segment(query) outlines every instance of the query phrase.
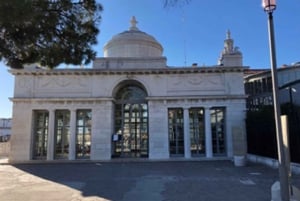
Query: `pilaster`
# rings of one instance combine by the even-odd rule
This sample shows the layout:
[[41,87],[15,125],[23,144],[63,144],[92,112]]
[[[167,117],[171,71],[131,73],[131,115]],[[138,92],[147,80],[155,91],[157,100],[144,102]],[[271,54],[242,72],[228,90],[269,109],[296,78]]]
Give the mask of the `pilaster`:
[[71,109],[70,112],[71,112],[70,117],[70,134],[69,151],[69,157],[68,155],[69,160],[75,160],[76,156],[76,109]]
[[47,160],[53,160],[54,158],[54,132],[55,124],[54,126],[55,122],[55,111],[54,109],[50,109],[49,112],[49,117],[48,132],[48,136],[47,153]]
[[184,157],[187,158],[191,158],[191,154],[190,147],[191,143],[190,140],[190,136],[189,119],[189,108],[184,108]]
[[205,142],[206,156],[207,158],[211,158],[213,157],[212,140],[211,123],[210,109],[209,107],[205,107]]

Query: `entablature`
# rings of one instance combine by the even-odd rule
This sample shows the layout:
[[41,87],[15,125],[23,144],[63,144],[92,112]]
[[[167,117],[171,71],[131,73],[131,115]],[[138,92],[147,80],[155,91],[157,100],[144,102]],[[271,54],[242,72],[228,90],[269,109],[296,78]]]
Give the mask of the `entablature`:
[[40,76],[63,75],[80,75],[84,76],[101,75],[140,75],[163,74],[181,74],[204,73],[226,73],[239,72],[243,72],[248,68],[239,66],[235,67],[228,67],[214,66],[212,67],[182,67],[178,68],[172,67],[157,69],[109,69],[111,70],[103,69],[94,69],[90,68],[80,69],[54,69],[50,70],[46,69],[12,69],[8,71],[15,76],[24,75]]

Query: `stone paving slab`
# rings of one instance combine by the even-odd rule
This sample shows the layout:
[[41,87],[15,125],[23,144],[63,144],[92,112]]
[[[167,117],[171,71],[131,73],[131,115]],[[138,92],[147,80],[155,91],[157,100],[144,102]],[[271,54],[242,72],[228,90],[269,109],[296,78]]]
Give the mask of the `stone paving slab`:
[[[210,201],[271,201],[271,186],[278,178],[278,171],[269,167],[263,165],[251,163],[244,167],[235,167],[231,161],[180,161],[158,162],[116,162],[106,162],[68,163],[20,164],[14,165],[4,164],[0,165],[0,200],[3,201],[185,201],[189,200]],[[292,182],[296,187],[300,188],[300,175],[293,175]]]

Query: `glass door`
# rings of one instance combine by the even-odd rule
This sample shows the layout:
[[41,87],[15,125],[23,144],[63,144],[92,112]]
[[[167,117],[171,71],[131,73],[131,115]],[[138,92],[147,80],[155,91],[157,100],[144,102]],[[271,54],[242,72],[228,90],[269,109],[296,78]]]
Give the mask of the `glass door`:
[[183,156],[184,154],[184,139],[183,120],[183,110],[180,108],[173,108],[168,110],[168,116],[169,136],[169,152],[171,156]]
[[213,108],[209,111],[211,111],[211,122],[212,136],[213,150],[213,154],[216,155],[222,155],[226,154],[225,145],[225,108],[224,108],[220,107],[222,108]]
[[204,156],[205,152],[205,139],[204,120],[204,109],[202,108],[191,108],[189,111],[190,132],[191,146],[191,152],[192,156]]
[[67,110],[57,110],[55,113],[55,159],[67,159],[68,157],[69,149],[70,129],[70,112]]
[[143,87],[133,84],[128,85],[124,85],[116,94],[115,115],[115,133],[113,134],[112,145],[114,148],[113,157],[148,157],[148,107],[146,98],[147,94]]
[[49,115],[48,111],[35,111],[34,114],[34,124],[33,143],[33,159],[46,159],[47,154],[48,134]]
[[90,159],[91,143],[91,137],[92,117],[92,111],[90,110],[77,110],[76,135],[76,158],[79,159]]
[[128,103],[126,104],[120,104],[116,105],[115,120],[116,122],[115,127],[117,136],[114,141],[114,157],[148,157],[148,113],[147,104],[143,103],[136,103],[134,104]]

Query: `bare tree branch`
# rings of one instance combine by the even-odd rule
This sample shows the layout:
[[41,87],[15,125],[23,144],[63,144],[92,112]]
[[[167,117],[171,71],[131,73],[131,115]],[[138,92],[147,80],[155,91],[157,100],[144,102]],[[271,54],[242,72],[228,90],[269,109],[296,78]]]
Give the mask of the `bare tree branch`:
[[191,2],[193,0],[164,0],[164,6],[165,8],[170,7],[178,6],[182,6]]

